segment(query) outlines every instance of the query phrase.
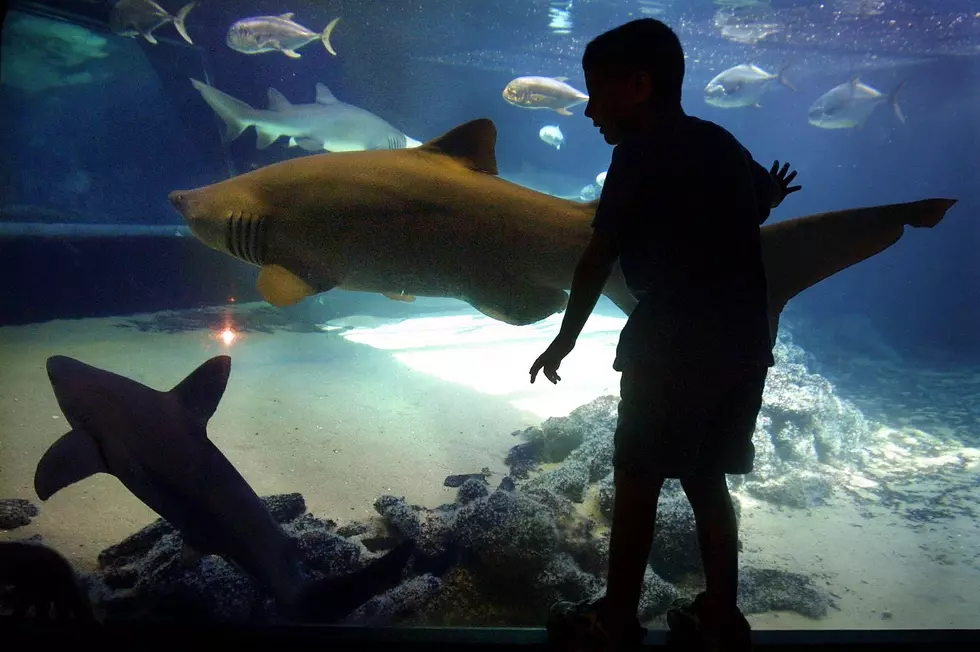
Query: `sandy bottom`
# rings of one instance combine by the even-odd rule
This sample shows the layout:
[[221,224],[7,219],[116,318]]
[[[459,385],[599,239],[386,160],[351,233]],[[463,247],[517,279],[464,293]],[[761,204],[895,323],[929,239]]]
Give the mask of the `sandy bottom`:
[[[599,395],[618,392],[618,375],[609,368],[621,320],[594,319],[560,372],[564,380],[556,387],[542,379],[530,386],[526,369],[552,339],[560,322],[554,319],[516,335],[514,330],[468,312],[395,322],[351,318],[337,323],[345,328],[316,333],[249,333],[227,348],[208,331],[157,333],[119,327],[120,319],[61,321],[32,326],[0,328],[0,497],[28,498],[38,504],[42,513],[28,526],[0,535],[0,539],[40,535],[81,569],[93,569],[98,552],[157,518],[112,476],[96,475],[65,489],[41,504],[32,489],[35,465],[48,446],[68,430],[45,373],[44,362],[49,355],[67,355],[132,378],[158,389],[169,389],[208,357],[230,352],[234,363],[227,391],[208,429],[211,438],[260,495],[301,491],[314,515],[342,522],[373,517],[372,502],[383,493],[406,497],[409,502],[433,507],[454,500],[455,490],[442,486],[445,475],[491,469],[497,479],[506,473],[506,450],[520,441],[510,434],[552,415],[559,416]],[[810,510],[781,509],[743,496],[743,563],[813,575],[835,594],[838,608],[818,622],[789,612],[750,616],[753,627],[783,629],[916,628],[977,627],[980,608],[980,522],[964,517],[911,527],[910,522],[886,507],[859,504],[840,491],[830,505]]]

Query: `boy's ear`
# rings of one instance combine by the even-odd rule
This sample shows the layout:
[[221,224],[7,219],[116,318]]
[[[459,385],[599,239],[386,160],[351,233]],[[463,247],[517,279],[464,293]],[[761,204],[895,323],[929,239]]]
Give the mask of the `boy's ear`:
[[654,93],[653,82],[649,73],[645,71],[637,71],[633,76],[632,85],[633,87],[634,99],[638,104],[647,101]]

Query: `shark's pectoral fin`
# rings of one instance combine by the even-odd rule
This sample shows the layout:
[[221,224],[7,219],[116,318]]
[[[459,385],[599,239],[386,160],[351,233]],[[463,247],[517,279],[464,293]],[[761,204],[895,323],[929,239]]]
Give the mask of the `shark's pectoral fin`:
[[257,286],[264,300],[277,307],[292,306],[307,297],[315,295],[319,292],[306,281],[283,267],[278,265],[268,265],[263,267],[259,275]]
[[318,140],[311,138],[301,138],[295,139],[291,139],[291,144],[299,147],[307,151],[315,152],[325,150],[324,143]]
[[400,293],[384,293],[384,296],[392,300],[404,302],[414,302],[417,298],[413,295],[402,292]]
[[224,393],[230,373],[231,360],[230,356],[216,356],[203,363],[170,391],[178,400],[185,409],[204,422],[208,421],[214,413]]
[[632,296],[627,286],[620,266],[617,261],[603,289],[603,294],[607,297],[618,307],[622,310],[627,317],[630,315],[637,304],[637,300]]
[[456,127],[443,135],[425,143],[422,147],[431,150],[453,157],[461,161],[473,170],[485,172],[496,175],[498,171],[495,155],[496,127],[491,120],[484,118],[470,121]]
[[42,502],[61,489],[97,473],[110,473],[95,440],[83,430],[74,429],[62,436],[45,452],[37,466],[34,479],[35,491]]
[[256,139],[256,147],[259,149],[264,149],[268,147],[278,139],[280,134],[263,130],[256,127],[257,134]]
[[563,310],[567,302],[568,295],[564,290],[505,282],[492,287],[482,288],[469,294],[467,302],[477,310],[491,318],[513,325],[527,325],[537,322]]

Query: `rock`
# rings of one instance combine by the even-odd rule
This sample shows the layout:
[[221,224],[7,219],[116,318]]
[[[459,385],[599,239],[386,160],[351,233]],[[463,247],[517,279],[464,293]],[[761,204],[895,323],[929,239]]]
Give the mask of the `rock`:
[[571,460],[555,469],[541,474],[532,479],[525,485],[526,489],[543,488],[553,493],[566,498],[576,503],[582,502],[585,491],[589,483],[589,468],[585,463],[579,460]]
[[461,508],[456,516],[453,526],[454,539],[475,558],[485,581],[503,584],[511,583],[524,584],[546,566],[557,547],[557,531],[551,514],[540,504],[520,494],[498,491],[485,498],[476,500]]
[[421,532],[421,528],[417,511],[410,506],[401,498],[386,495],[378,498],[374,503],[374,508],[381,516],[385,523],[392,532],[405,539],[417,539]]
[[469,479],[461,485],[457,493],[456,502],[462,505],[468,504],[474,500],[486,497],[489,493],[489,488],[482,474],[478,479]]
[[288,494],[283,494],[267,496],[260,498],[269,510],[276,522],[281,523],[285,523],[293,520],[307,512],[304,497],[299,493],[292,493]]
[[648,565],[644,573],[638,615],[641,622],[645,622],[667,611],[673,601],[677,599],[680,595],[678,591],[674,586],[663,579]]
[[344,537],[352,537],[364,534],[370,531],[369,525],[358,522],[352,522],[341,526],[337,530],[337,534]]
[[473,480],[480,481],[487,485],[486,474],[482,473],[469,473],[471,474],[450,475],[446,477],[443,484],[447,487],[454,488],[462,486],[466,482]]
[[37,517],[39,513],[37,506],[25,499],[12,498],[14,499],[0,499],[0,530],[12,530],[26,525],[30,523],[32,518]]
[[775,569],[764,569],[745,567],[739,573],[738,603],[741,610],[747,614],[774,611],[793,611],[814,619],[826,617],[828,608],[833,604],[830,594],[824,589],[819,587],[808,577],[804,575]]
[[564,600],[579,601],[598,597],[603,587],[603,583],[601,579],[582,570],[571,555],[567,553],[560,553],[553,557],[539,574],[534,582],[536,586],[543,594],[539,601],[542,610],[547,610],[549,606],[558,600]]
[[745,490],[753,496],[774,504],[798,508],[807,508],[819,505],[826,504],[827,500],[833,493],[833,482],[827,476],[812,472],[800,470],[791,470],[784,475],[768,481],[763,482],[747,479],[744,485]]
[[391,625],[406,617],[417,613],[438,596],[443,584],[439,578],[429,574],[415,577],[383,594],[372,598],[359,607],[346,618],[344,624],[351,625],[377,627]]

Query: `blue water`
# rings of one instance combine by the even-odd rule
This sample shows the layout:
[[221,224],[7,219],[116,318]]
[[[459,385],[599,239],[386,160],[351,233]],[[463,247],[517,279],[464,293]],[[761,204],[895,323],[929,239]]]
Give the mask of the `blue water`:
[[[811,288],[793,300],[785,317],[812,373],[823,375],[870,420],[944,430],[943,443],[958,448],[980,443],[980,415],[975,407],[980,380],[980,219],[980,5],[966,0],[936,2],[879,0],[773,1],[726,11],[709,0],[436,1],[432,2],[201,2],[186,21],[195,46],[186,45],[169,24],[155,30],[159,45],[113,35],[104,28],[111,2],[20,2],[22,13],[8,13],[4,47],[5,82],[0,87],[0,152],[0,245],[20,248],[4,262],[7,275],[27,265],[66,276],[88,256],[94,281],[39,319],[86,317],[118,310],[98,307],[125,292],[126,281],[113,276],[117,260],[129,266],[133,288],[149,279],[157,284],[155,310],[169,302],[218,304],[242,284],[208,288],[211,269],[199,269],[200,287],[178,287],[172,279],[185,254],[170,238],[188,234],[166,197],[171,190],[208,184],[306,152],[285,147],[285,138],[264,150],[256,150],[254,130],[223,143],[223,125],[188,80],[200,79],[256,108],[265,108],[269,86],[296,103],[312,103],[315,83],[325,83],[341,101],[369,110],[413,138],[427,141],[472,118],[489,117],[498,126],[497,155],[501,176],[560,195],[575,196],[609,165],[611,150],[577,105],[570,116],[521,109],[504,102],[500,92],[514,76],[561,76],[584,91],[579,57],[590,37],[633,18],[653,14],[675,28],[688,55],[683,104],[688,113],[719,123],[735,134],[762,164],[790,161],[803,188],[772,213],[770,222],[831,210],[944,196],[960,200],[934,230],[911,230],[892,248]],[[316,40],[300,49],[300,60],[276,52],[245,56],[224,44],[227,27],[242,16],[287,12],[315,32],[340,15],[332,40],[339,56],[330,56]],[[807,123],[807,109],[819,95],[857,75],[885,94],[906,80],[899,101],[908,124],[901,124],[883,102],[862,129],[822,130]],[[750,62],[774,72],[785,66],[796,92],[778,86],[764,96],[761,108],[720,109],[704,103],[702,89],[720,70]],[[72,45],[54,38],[8,39],[10,24],[30,13],[82,25],[103,40],[104,55],[69,64]],[[34,308],[59,294],[43,271],[17,277],[16,299],[4,306],[0,326],[33,321]],[[404,318],[412,307],[344,294],[335,300],[303,303],[319,322],[339,314],[390,312]],[[166,238],[166,263],[137,255],[117,259],[120,248],[91,242],[105,236]],[[773,26],[775,32],[751,44],[721,35],[718,21]],[[18,60],[34,62],[36,77],[52,83],[33,92],[12,82],[9,72]],[[566,141],[558,151],[537,138],[544,125],[560,125]],[[956,479],[968,505],[976,485],[975,467],[963,462],[964,476]],[[306,349],[294,348],[278,364],[302,362]],[[978,520],[967,509],[963,532],[974,536]],[[135,289],[128,313],[148,308]],[[330,361],[350,364],[356,352]],[[938,444],[921,456],[948,452]],[[941,573],[930,571],[928,579],[942,585]],[[174,12],[183,3],[170,0],[163,5]],[[66,81],[84,72],[90,81]]]

